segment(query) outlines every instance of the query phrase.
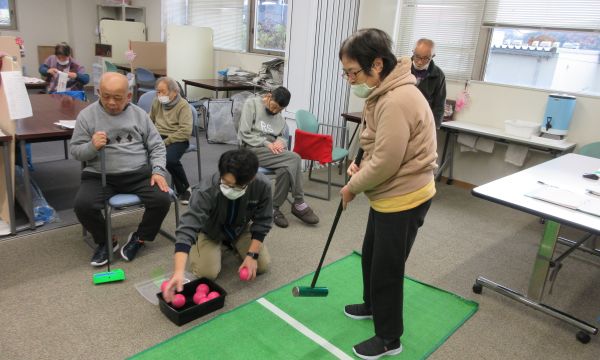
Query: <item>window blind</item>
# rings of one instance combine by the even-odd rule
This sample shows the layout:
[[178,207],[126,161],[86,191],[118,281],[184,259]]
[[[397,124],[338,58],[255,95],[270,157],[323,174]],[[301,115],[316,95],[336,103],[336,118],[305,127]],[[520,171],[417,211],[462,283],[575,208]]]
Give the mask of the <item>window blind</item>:
[[215,48],[231,50],[246,50],[247,34],[248,25],[247,20],[247,7],[244,0],[189,0],[189,25],[212,28],[214,36],[214,44]]
[[598,0],[524,0],[486,0],[483,22],[484,25],[497,27],[526,27],[552,29],[581,30],[600,30],[600,4]]
[[485,2],[484,0],[400,0],[399,5],[399,12],[396,27],[397,31],[395,49],[397,56],[411,56],[416,41],[421,38],[428,38],[434,41],[436,45],[434,62],[443,70],[447,78],[459,80],[469,80],[471,76],[482,20]]

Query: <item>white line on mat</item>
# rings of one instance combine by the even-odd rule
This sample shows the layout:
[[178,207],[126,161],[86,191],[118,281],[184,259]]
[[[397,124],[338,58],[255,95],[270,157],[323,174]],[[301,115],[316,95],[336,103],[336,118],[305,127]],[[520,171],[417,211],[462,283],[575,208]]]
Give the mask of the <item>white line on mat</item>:
[[264,298],[261,298],[256,301],[272,312],[297,330],[324,348],[339,359],[349,360],[354,359],[317,334],[270,302]]

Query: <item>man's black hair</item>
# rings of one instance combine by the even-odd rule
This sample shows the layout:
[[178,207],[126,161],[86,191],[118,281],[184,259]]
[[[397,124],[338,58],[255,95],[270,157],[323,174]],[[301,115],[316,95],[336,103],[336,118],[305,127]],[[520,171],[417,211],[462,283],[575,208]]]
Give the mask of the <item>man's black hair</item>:
[[380,75],[382,80],[394,69],[397,63],[397,59],[392,50],[392,42],[388,34],[379,29],[371,28],[359,30],[346,39],[342,44],[339,51],[339,60],[344,56],[350,59],[357,61],[363,70],[367,75],[371,75],[371,71],[373,62],[376,58],[381,58],[383,62],[383,68]]
[[243,186],[249,183],[255,176],[258,170],[258,159],[256,155],[249,150],[241,148],[243,149],[230,150],[222,154],[219,160],[219,166],[218,164],[219,172],[221,177],[230,172],[236,179],[236,185]]
[[281,108],[283,108],[287,107],[290,101],[291,97],[291,95],[288,89],[282,86],[280,86],[272,91],[271,93],[272,97],[272,100],[276,102]]
[[67,43],[63,42],[58,44],[55,47],[55,55],[69,56],[71,56],[71,48]]

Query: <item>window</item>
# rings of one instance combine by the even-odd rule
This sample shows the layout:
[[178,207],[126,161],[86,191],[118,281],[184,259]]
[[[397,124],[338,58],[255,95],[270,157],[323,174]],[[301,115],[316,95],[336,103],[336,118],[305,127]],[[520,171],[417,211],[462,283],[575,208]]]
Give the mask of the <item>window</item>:
[[248,51],[267,54],[283,55],[285,51],[285,46],[288,0],[163,0],[162,5],[162,20],[163,30],[170,24],[199,26],[212,28],[214,36],[214,47],[219,49],[239,51]]
[[250,51],[252,52],[283,56],[285,52],[288,0],[268,1],[270,0],[253,0],[254,5],[252,13],[251,34],[249,46]]
[[447,78],[458,80],[470,80],[475,57],[484,6],[484,0],[401,0],[398,5],[398,14],[396,24],[396,55],[401,56],[410,56],[417,40],[421,38],[427,38],[434,41],[436,54],[434,61],[444,72]]
[[0,29],[13,30],[17,29],[16,23],[15,0],[0,0]]
[[[567,2],[560,0],[487,0],[482,24],[492,30],[487,49],[487,59],[483,76],[484,81],[553,90],[600,95],[600,8],[595,0],[575,0]],[[540,16],[540,9],[543,9],[543,16]]]

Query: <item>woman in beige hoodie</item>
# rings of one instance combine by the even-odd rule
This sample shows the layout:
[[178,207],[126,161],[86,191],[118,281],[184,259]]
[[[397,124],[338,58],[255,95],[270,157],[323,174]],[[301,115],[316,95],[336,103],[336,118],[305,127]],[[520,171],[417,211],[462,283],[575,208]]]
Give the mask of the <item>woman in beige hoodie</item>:
[[353,200],[356,194],[364,192],[370,201],[370,210],[362,250],[363,290],[363,303],[345,306],[345,314],[354,319],[374,318],[375,336],[353,347],[355,354],[364,359],[376,359],[384,355],[393,355],[402,352],[400,338],[403,333],[403,290],[405,263],[419,229],[422,225],[435,193],[434,172],[437,166],[435,122],[428,103],[416,86],[416,79],[411,73],[411,58],[396,59],[391,50],[391,40],[385,32],[377,29],[361,29],[343,42],[339,54],[343,69],[343,76],[348,80],[355,95],[365,99],[360,132],[360,144],[365,153],[360,168],[352,163],[347,172],[352,178],[341,191],[344,207]]

